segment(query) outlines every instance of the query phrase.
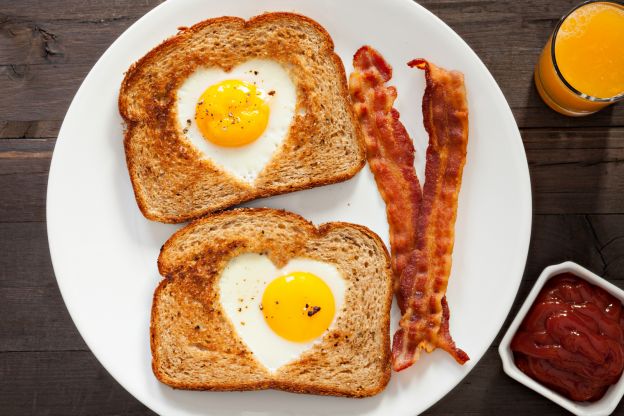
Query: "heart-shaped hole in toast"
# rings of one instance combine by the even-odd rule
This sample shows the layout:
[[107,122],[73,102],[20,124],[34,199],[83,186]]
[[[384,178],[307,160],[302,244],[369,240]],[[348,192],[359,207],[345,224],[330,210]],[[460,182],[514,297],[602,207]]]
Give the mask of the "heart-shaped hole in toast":
[[[220,304],[241,340],[253,354],[258,361],[271,372],[296,359],[304,352],[320,341],[335,322],[338,315],[343,308],[346,283],[337,268],[330,263],[304,258],[294,258],[281,268],[277,268],[267,256],[253,253],[246,253],[233,258],[224,269],[218,283]],[[264,305],[263,298],[267,286],[278,277],[291,274],[294,272],[308,273],[320,278],[329,288],[333,297],[331,305],[313,300],[315,293],[302,294],[301,306],[302,320],[316,320],[325,318],[320,315],[331,308],[330,324],[322,334],[302,342],[286,339],[275,332],[268,322],[277,320],[282,326],[302,325],[285,305],[288,299],[283,299],[281,306],[278,298],[273,305]],[[294,331],[300,328],[289,328]]]
[[[297,102],[297,89],[287,70],[275,60],[253,59],[236,66],[227,72],[217,67],[199,68],[186,79],[177,90],[176,98],[177,108],[177,117],[182,136],[201,154],[202,159],[243,181],[253,183],[288,136],[290,127],[294,121]],[[267,123],[258,138],[246,144],[232,147],[216,144],[203,134],[198,123],[199,118],[208,119],[226,137],[235,140],[257,128],[258,124]],[[224,92],[204,98],[202,94],[209,88],[225,82],[242,82],[252,86],[254,95],[259,98],[253,105],[244,101],[235,101],[233,97]],[[268,121],[260,114],[252,112],[252,107],[264,102],[268,108]]]

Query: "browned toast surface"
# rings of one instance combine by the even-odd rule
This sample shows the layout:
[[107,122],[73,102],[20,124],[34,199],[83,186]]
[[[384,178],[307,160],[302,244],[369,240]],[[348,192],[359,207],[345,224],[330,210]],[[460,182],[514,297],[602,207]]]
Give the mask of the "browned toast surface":
[[[246,20],[235,17],[208,19],[180,32],[155,48],[130,67],[122,83],[119,95],[119,110],[126,126],[124,144],[127,164],[138,205],[147,218],[163,222],[182,222],[250,200],[337,182],[351,178],[364,166],[365,156],[361,135],[350,104],[343,64],[334,51],[333,41],[324,28],[310,18],[290,13],[268,13]],[[253,183],[243,181],[230,174],[208,159],[184,137],[176,112],[176,91],[186,79],[197,69],[215,67],[228,71],[249,59],[270,59],[284,65],[297,88],[297,101],[295,115],[285,140]]]
[[[158,263],[160,272],[165,278],[155,291],[151,319],[151,343],[154,373],[159,380],[175,388],[202,390],[250,390],[272,388],[296,392],[354,397],[370,396],[383,391],[390,377],[390,354],[389,317],[392,298],[392,280],[388,252],[378,236],[365,227],[344,223],[328,223],[317,228],[297,214],[269,209],[236,209],[201,219],[178,231],[163,245]],[[347,284],[343,311],[338,311],[335,323],[320,341],[295,360],[271,373],[259,363],[237,334],[234,326],[226,316],[219,300],[218,281],[221,271],[231,259],[243,253],[265,253],[278,268],[297,256],[330,263],[338,269]]]

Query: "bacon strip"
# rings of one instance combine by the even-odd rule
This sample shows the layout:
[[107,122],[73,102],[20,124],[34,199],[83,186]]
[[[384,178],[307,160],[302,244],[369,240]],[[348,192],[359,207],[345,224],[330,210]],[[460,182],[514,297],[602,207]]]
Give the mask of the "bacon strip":
[[407,368],[417,361],[420,350],[431,351],[439,347],[450,353],[458,363],[463,364],[469,359],[466,353],[455,346],[449,331],[449,311],[445,296],[451,266],[458,198],[466,156],[468,136],[468,110],[463,76],[460,72],[444,70],[422,59],[415,59],[407,65],[425,70],[427,84],[423,100],[424,126],[430,136],[426,159],[424,189],[417,230],[417,243],[411,264],[400,277],[400,293],[406,304],[399,330],[395,333],[393,341],[393,367],[398,371]]
[[350,91],[356,114],[363,129],[367,150],[367,157],[381,195],[385,202],[390,232],[390,241],[397,299],[403,316],[393,342],[393,367],[397,371],[407,368],[417,360],[421,348],[429,352],[439,346],[447,351],[462,365],[469,357],[455,346],[449,332],[449,311],[445,295],[450,270],[457,202],[467,143],[467,107],[462,74],[457,72],[449,72],[421,60],[414,60],[409,64],[426,70],[427,87],[423,101],[425,127],[430,136],[427,158],[424,189],[422,193],[414,168],[414,146],[400,120],[398,111],[392,107],[397,95],[395,88],[384,86],[392,77],[392,68],[377,51],[367,45],[355,52],[353,64],[354,70],[350,77]]
[[[418,217],[421,195],[420,185],[414,169],[414,147],[411,139],[399,119],[399,112],[392,107],[398,93],[394,87],[384,86],[392,78],[392,68],[377,51],[367,45],[356,51],[353,63],[355,70],[350,76],[349,87],[356,115],[364,132],[369,166],[374,175],[380,193],[386,204],[387,217],[390,231],[390,239],[392,266],[395,278],[395,293],[399,294],[399,279],[408,262],[410,255],[416,245]],[[403,301],[399,298],[399,303],[403,311]]]

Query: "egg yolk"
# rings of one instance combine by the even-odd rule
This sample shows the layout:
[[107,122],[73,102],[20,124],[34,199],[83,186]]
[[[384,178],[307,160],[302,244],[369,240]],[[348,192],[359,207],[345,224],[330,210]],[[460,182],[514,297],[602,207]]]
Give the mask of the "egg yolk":
[[262,312],[268,325],[276,334],[290,341],[301,342],[309,341],[322,335],[328,328],[332,322],[335,312],[335,306],[334,297],[331,290],[325,282],[316,275],[306,272],[293,272],[274,279],[265,289],[262,300]]
[[266,101],[264,92],[251,83],[238,80],[225,80],[209,87],[203,92],[198,101],[196,107],[195,120],[200,131],[205,139],[219,146],[232,147],[243,146],[253,142],[260,137],[266,128],[269,117],[269,106]]

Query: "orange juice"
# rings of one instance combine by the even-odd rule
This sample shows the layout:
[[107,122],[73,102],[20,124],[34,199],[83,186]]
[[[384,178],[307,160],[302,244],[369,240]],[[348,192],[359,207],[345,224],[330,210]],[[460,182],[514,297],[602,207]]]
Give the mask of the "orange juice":
[[536,86],[543,100],[553,109],[563,114],[577,116],[591,114],[611,103],[624,98],[624,6],[615,2],[595,1],[582,4],[562,19],[542,52],[534,74]]

